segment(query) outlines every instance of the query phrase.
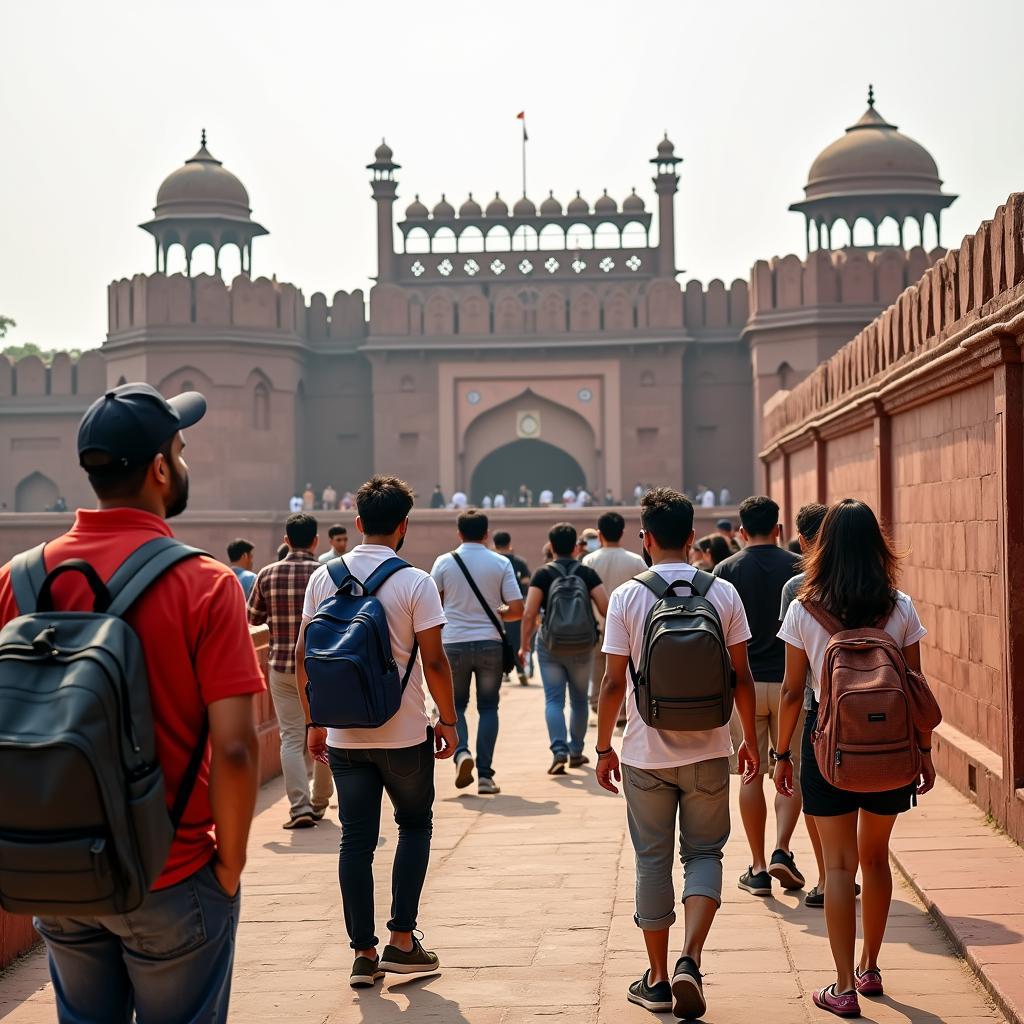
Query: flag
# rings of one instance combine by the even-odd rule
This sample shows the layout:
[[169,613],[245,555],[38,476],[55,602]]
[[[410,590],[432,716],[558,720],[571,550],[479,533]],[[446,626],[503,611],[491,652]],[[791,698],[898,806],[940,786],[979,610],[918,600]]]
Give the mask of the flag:
[[521,111],[516,115],[516,119],[521,120],[523,123],[522,127],[523,135],[523,140],[524,142],[528,141],[528,137],[525,120],[525,111]]

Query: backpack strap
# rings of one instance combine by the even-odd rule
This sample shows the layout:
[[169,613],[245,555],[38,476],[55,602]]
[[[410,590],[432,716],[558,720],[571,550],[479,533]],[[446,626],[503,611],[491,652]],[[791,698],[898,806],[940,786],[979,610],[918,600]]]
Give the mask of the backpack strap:
[[803,606],[806,610],[828,633],[830,637],[839,632],[844,631],[846,627],[833,615],[817,602],[803,602]]
[[351,580],[362,586],[362,583],[352,574],[344,560],[344,556],[339,556],[330,560],[326,564],[328,573],[335,586],[340,590]]
[[[365,594],[370,595],[374,594],[389,578],[402,569],[410,567],[408,563],[399,557],[395,556],[384,561],[362,584]],[[418,640],[414,637],[414,641],[409,661],[401,682],[401,689],[403,693],[409,681],[418,653]]]
[[20,614],[26,615],[35,611],[39,593],[47,574],[44,559],[45,542],[29,550],[15,555],[11,562],[10,575],[13,594]]
[[556,571],[559,576],[568,576],[569,572],[565,567],[555,560],[551,560],[547,565],[547,567]]
[[696,596],[705,597],[717,578],[712,574],[698,568],[693,578],[689,583]]
[[131,606],[162,574],[183,560],[207,554],[200,549],[189,546],[172,537],[162,536],[146,542],[127,557],[106,583],[112,599],[106,612],[111,615],[122,617]]
[[489,606],[472,577],[463,560],[457,552],[453,551],[451,555],[465,577],[472,591],[492,624],[498,632],[502,642],[506,642],[506,633],[499,619],[493,609]]
[[203,722],[196,746],[193,750],[176,794],[174,802],[169,814],[173,829],[176,833],[194,789],[206,752],[209,733],[209,721],[208,716],[204,714]]
[[634,576],[633,580],[641,584],[653,592],[658,599],[662,598],[669,592],[670,584],[658,573],[654,569],[649,569]]

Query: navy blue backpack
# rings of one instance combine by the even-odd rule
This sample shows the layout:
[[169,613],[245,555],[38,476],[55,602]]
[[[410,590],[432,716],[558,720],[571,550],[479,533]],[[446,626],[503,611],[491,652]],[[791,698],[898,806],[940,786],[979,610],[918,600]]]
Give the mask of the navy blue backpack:
[[352,575],[342,556],[327,563],[328,572],[338,589],[335,594],[321,602],[305,633],[306,692],[312,721],[319,726],[337,728],[376,728],[385,724],[398,710],[417,656],[418,644],[414,643],[409,663],[402,676],[393,657],[389,629],[383,604],[373,595],[387,579],[409,564],[396,556],[386,560],[363,583]]

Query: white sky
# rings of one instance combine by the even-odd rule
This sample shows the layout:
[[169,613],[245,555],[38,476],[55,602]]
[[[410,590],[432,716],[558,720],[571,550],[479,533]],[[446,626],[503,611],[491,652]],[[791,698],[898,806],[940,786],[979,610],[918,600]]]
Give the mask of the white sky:
[[18,321],[7,342],[35,342],[45,347],[89,347],[104,340],[108,281],[153,269],[153,240],[135,226],[149,218],[159,182],[193,153],[205,125],[211,151],[248,186],[254,215],[272,234],[255,242],[254,271],[294,283],[306,293],[368,287],[375,268],[374,210],[364,166],[385,134],[400,164],[398,212],[419,192],[430,207],[444,190],[456,208],[470,189],[483,201],[498,188],[510,203],[520,191],[519,109],[528,111],[530,191],[536,203],[552,188],[564,204],[578,187],[592,203],[604,187],[620,202],[634,184],[652,209],[649,159],[665,128],[684,160],[677,206],[677,265],[700,279],[746,277],[754,259],[804,249],[803,219],[785,208],[800,197],[811,159],[864,111],[867,82],[875,84],[878,110],[933,152],[947,189],[961,197],[945,215],[943,242],[957,244],[1024,182],[1024,126],[1018,98],[1024,7],[1018,0],[859,0],[852,2],[734,0],[602,2],[476,0],[270,3],[263,0],[62,0],[0,7],[0,117],[4,150],[0,170],[0,311]]

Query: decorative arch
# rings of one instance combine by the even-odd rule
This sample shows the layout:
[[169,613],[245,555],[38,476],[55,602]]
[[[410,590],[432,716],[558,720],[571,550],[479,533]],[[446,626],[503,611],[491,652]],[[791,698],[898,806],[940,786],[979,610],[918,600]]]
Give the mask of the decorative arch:
[[59,494],[57,485],[49,477],[38,471],[34,471],[19,482],[15,490],[15,512],[42,512],[50,510],[56,504]]
[[598,249],[608,249],[619,248],[621,245],[621,237],[619,229],[615,224],[608,222],[597,224],[594,234],[594,247]]
[[511,237],[507,228],[502,225],[496,225],[488,230],[486,236],[485,245],[486,251],[510,251],[511,247]]
[[462,231],[458,238],[458,246],[459,252],[468,253],[478,253],[484,251],[484,237],[480,228],[475,226],[469,226]]
[[416,227],[409,230],[405,237],[405,252],[411,254],[423,254],[430,252],[430,238],[426,230],[422,227]]
[[539,236],[539,248],[542,250],[564,250],[566,247],[566,238],[565,233],[561,226],[556,224],[547,224],[541,230]]
[[435,232],[432,240],[431,251],[435,253],[451,254],[457,252],[457,241],[454,231],[448,227],[442,227]]
[[566,233],[566,248],[571,250],[574,249],[592,249],[594,245],[593,233],[587,224],[577,223],[570,226]]
[[157,388],[166,398],[190,390],[200,390],[207,394],[212,384],[210,378],[198,368],[190,365],[186,365],[177,368],[163,377],[157,385]]
[[512,237],[512,251],[534,251],[538,249],[538,234],[535,228],[530,225],[520,225],[514,229]]

